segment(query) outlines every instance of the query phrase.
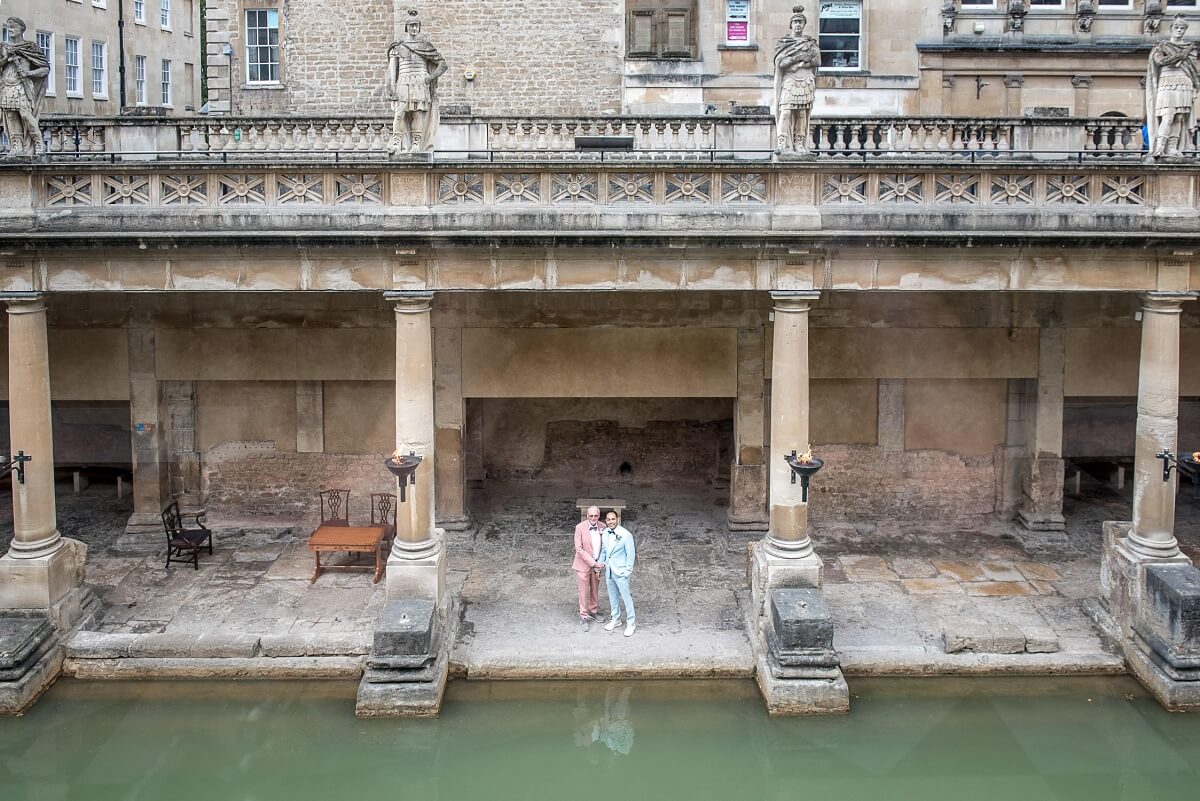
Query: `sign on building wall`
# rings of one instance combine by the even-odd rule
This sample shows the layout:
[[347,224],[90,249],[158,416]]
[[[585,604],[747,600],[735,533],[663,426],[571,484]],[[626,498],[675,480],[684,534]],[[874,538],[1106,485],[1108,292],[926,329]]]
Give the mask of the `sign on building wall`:
[[726,27],[726,42],[749,42],[749,12],[750,0],[727,0]]

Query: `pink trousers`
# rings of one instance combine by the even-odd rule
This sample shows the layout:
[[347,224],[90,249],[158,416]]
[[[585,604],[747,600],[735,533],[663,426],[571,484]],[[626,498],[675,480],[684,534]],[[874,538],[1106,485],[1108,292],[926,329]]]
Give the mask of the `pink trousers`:
[[598,598],[599,582],[600,576],[594,571],[589,569],[586,573],[576,572],[579,600],[579,613],[581,618],[599,613]]

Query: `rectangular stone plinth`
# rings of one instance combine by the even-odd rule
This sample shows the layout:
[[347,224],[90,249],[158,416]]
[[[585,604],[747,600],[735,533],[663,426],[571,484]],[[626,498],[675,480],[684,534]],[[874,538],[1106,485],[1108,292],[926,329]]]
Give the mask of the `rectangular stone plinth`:
[[1135,631],[1153,650],[1157,655],[1174,667],[1189,670],[1200,668],[1200,569],[1186,564],[1150,565],[1146,567],[1143,596],[1134,624]]
[[[440,546],[435,554],[422,559],[400,558],[393,553],[388,559],[385,578],[386,596],[388,600],[426,600],[436,605],[441,602],[443,592],[446,585],[446,571],[444,550]],[[444,533],[439,529],[435,538],[440,542],[444,541]]]
[[817,669],[808,677],[793,677],[789,671],[773,667],[768,654],[760,652],[757,659],[756,680],[769,714],[773,716],[788,716],[834,714],[849,712],[849,694],[848,687],[840,668]]
[[8,670],[20,667],[26,663],[43,642],[53,635],[53,627],[47,617],[40,615],[29,616],[6,614],[0,614],[0,670]]
[[438,714],[449,671],[449,655],[453,642],[457,618],[453,601],[439,608],[422,601],[393,601],[386,604],[377,623],[375,640],[357,696],[355,713],[359,717],[431,717]]
[[63,537],[63,546],[50,555],[31,559],[17,559],[8,554],[0,558],[0,609],[22,609],[45,610],[50,609],[73,589],[82,583],[86,547],[83,543]]
[[798,651],[829,650],[833,648],[834,625],[829,609],[818,589],[779,588],[770,590],[769,595],[772,632],[778,640],[781,651],[787,652]]
[[373,641],[372,658],[407,657],[426,657],[430,652],[437,607],[429,600],[396,600],[385,603],[376,621]]

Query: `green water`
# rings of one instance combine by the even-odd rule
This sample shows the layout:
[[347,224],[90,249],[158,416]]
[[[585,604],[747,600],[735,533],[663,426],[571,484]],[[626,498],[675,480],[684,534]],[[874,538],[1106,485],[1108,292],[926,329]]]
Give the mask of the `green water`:
[[0,801],[145,799],[149,801],[232,801],[378,799],[512,800],[765,799],[878,799],[885,801],[948,799],[1186,800],[1200,798],[1200,715],[1166,714],[1131,681],[1079,680],[910,680],[853,682],[853,714],[841,718],[768,719],[752,685],[744,682],[640,683],[452,683],[441,718],[427,721],[358,721],[352,716],[354,685],[321,683],[277,684],[58,683],[24,718],[0,719]]

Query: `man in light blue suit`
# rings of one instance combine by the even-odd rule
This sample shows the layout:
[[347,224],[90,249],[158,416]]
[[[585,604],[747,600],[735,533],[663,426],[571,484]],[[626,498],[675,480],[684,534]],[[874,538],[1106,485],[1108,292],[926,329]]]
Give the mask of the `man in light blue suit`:
[[611,619],[604,627],[606,631],[613,631],[621,624],[621,602],[624,606],[626,621],[624,636],[631,637],[636,629],[636,615],[630,590],[630,581],[636,558],[636,553],[633,534],[619,524],[616,512],[609,511],[605,517],[606,528],[603,533],[601,555],[598,561],[606,566],[606,582],[611,608]]

